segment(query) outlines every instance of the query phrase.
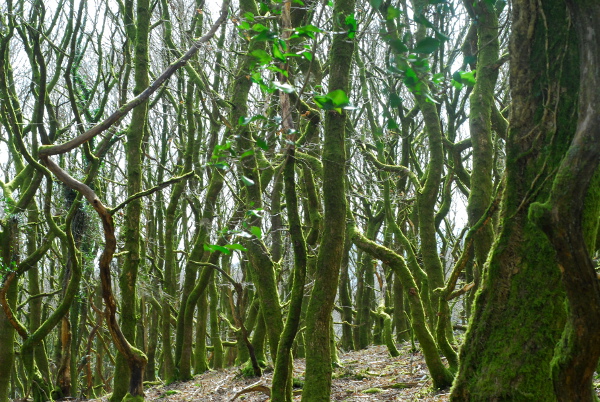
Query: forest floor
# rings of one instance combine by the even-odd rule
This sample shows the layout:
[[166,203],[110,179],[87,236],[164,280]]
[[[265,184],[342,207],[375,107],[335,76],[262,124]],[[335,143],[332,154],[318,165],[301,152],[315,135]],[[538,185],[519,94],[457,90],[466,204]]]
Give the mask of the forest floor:
[[[407,343],[399,347],[400,356],[391,358],[385,346],[373,346],[363,350],[339,354],[343,367],[335,369],[333,375],[331,401],[448,401],[449,391],[437,391],[433,388],[423,356],[420,352],[411,352],[411,345]],[[267,369],[261,378],[242,377],[239,367],[209,372],[195,376],[194,381],[175,383],[165,386],[156,386],[146,389],[146,401],[176,402],[215,401],[223,402],[236,401],[250,402],[268,401],[269,397],[266,393],[271,384],[272,370]],[[294,364],[294,373],[295,385],[301,384],[304,378],[305,366],[305,359],[295,359]],[[296,388],[294,400],[301,401],[301,388]],[[94,401],[105,402],[108,398],[102,398]]]
[[[399,347],[400,356],[394,358],[390,356],[385,346],[373,346],[363,350],[339,354],[343,367],[335,369],[333,376],[331,400],[351,402],[366,401],[420,401],[429,402],[448,401],[449,390],[438,391],[433,388],[423,356],[420,351],[412,353],[410,344],[406,343]],[[173,383],[167,386],[154,386],[146,390],[146,401],[175,402],[195,402],[216,401],[223,402],[238,401],[249,402],[270,401],[268,394],[272,376],[272,370],[267,369],[261,378],[250,378],[242,376],[239,366],[222,370],[212,371],[196,376],[193,381]],[[294,383],[299,386],[304,378],[305,366],[304,359],[295,359],[294,364]],[[295,391],[294,401],[301,401],[301,388],[297,387]],[[597,392],[600,397],[600,380],[597,376],[594,384]],[[87,402],[106,402],[109,400],[105,397]]]

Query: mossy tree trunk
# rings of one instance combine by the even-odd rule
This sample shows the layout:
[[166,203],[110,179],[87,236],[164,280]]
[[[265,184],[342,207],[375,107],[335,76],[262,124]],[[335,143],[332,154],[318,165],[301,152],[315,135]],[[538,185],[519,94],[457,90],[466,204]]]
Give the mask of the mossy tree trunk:
[[[322,159],[323,163],[323,201],[324,211],[323,234],[317,259],[314,285],[307,310],[306,319],[306,380],[302,399],[306,401],[330,401],[332,367],[330,359],[330,321],[337,288],[344,247],[346,220],[345,176],[346,172],[346,125],[347,115],[345,111],[332,111],[327,112],[325,119]],[[353,60],[354,44],[353,35],[349,35],[345,20],[354,13],[355,4],[354,0],[337,0],[334,5],[333,13],[334,17],[333,37],[330,54],[330,68],[329,91],[341,90],[348,94],[350,87],[350,68]]]
[[[283,321],[275,273],[275,264],[262,238],[258,236],[254,236],[244,241],[247,253],[252,280],[256,286],[261,308],[266,326],[271,356],[275,360],[280,335],[283,330]],[[256,153],[259,152],[248,126],[239,125],[236,130],[237,140],[237,151],[245,156],[241,157],[239,163],[239,174],[246,178],[244,187],[246,210],[259,209],[263,207],[262,191],[266,183],[262,182]],[[249,45],[248,54],[240,57],[231,89],[233,109],[231,113],[230,121],[237,125],[240,118],[248,115],[248,100],[250,88],[252,83],[248,76],[250,72],[254,57],[249,53],[266,48],[263,41],[251,41]],[[251,12],[254,16],[259,14],[255,0],[241,0],[240,5],[240,13]],[[262,219],[257,213],[247,218],[248,226],[262,229]]]
[[[15,329],[4,312],[0,316],[0,344],[4,346],[0,350],[0,402],[9,402],[10,381],[14,365],[14,359],[15,351],[13,346],[14,342]],[[18,263],[17,259],[19,254],[18,249],[18,222],[16,217],[2,222],[2,231],[0,232],[1,256],[0,254],[3,272],[11,270]],[[18,291],[18,287],[15,283],[4,296],[9,306],[14,310],[16,306]]]
[[598,401],[592,382],[600,354],[600,286],[590,254],[595,248],[600,208],[600,172],[597,167],[600,160],[600,93],[598,89],[600,82],[600,3],[592,1],[568,1],[579,44],[580,66],[580,86],[578,104],[578,121],[575,136],[558,169],[549,198],[545,203],[534,203],[530,209],[530,216],[546,234],[554,247],[568,301],[568,313],[567,322],[552,362],[552,375],[555,395],[559,401]]
[[[498,72],[497,67],[499,48],[499,35],[497,11],[491,3],[484,1],[478,1],[474,7],[473,16],[477,30],[478,45],[477,60],[477,79],[470,97],[470,107],[469,126],[473,151],[472,170],[470,178],[470,190],[467,208],[469,226],[475,225],[483,215],[490,204],[493,190],[492,175],[494,145],[491,134],[491,116],[494,105],[494,93]],[[473,242],[475,261],[473,276],[476,286],[479,284],[482,270],[493,241],[493,232],[492,225],[485,225],[478,233]]]
[[564,1],[546,1],[540,4],[517,0],[513,5],[510,50],[511,117],[507,143],[506,179],[499,219],[500,231],[489,256],[481,287],[476,296],[473,314],[461,353],[459,370],[451,395],[451,401],[529,400],[544,401],[556,400],[551,380],[551,363],[556,345],[565,324],[564,295],[555,249],[543,233],[528,216],[529,206],[534,202],[546,200],[558,166],[573,137],[579,79],[575,66],[579,65],[574,33]]
[[[136,331],[137,279],[140,263],[142,199],[136,199],[127,204],[125,212],[124,241],[124,249],[127,251],[119,280],[119,285],[121,292],[120,315],[121,330],[126,339],[133,344]],[[150,0],[137,0],[135,7],[135,15],[133,0],[129,0],[124,3],[124,15],[128,40],[132,42],[135,87],[132,95],[137,96],[149,86],[149,64]],[[127,162],[127,196],[139,193],[142,189],[143,161],[144,157],[143,140],[148,129],[148,103],[147,100],[133,110],[130,124],[127,130],[126,158]],[[110,402],[120,402],[129,390],[133,396],[143,396],[143,372],[145,367],[140,365],[145,358],[138,361],[128,361],[123,354],[119,353],[115,370],[113,395]]]
[[453,375],[444,365],[442,361],[434,338],[428,327],[425,314],[425,310],[423,305],[418,286],[404,259],[399,255],[393,251],[368,239],[354,228],[351,231],[354,244],[389,266],[402,282],[404,287],[408,290],[408,300],[410,304],[410,308],[412,321],[412,326],[422,348],[426,363],[431,375],[434,387],[439,388],[443,388],[448,386],[452,383]]

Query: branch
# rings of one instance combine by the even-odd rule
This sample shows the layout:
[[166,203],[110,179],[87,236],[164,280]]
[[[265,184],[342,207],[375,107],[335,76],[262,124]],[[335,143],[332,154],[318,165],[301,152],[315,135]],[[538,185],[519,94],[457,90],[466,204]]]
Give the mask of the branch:
[[199,266],[209,267],[214,269],[221,273],[234,287],[237,293],[238,292],[241,296],[242,285],[234,280],[229,274],[220,267],[217,265],[211,263],[205,262],[200,262],[192,260],[188,260],[188,262]]
[[361,142],[358,143],[364,156],[376,167],[385,171],[399,173],[408,176],[408,177],[415,187],[416,191],[421,191],[421,185],[416,175],[408,168],[404,166],[400,165],[390,165],[380,162],[374,154],[367,150],[366,146]]
[[114,112],[107,118],[89,130],[77,137],[63,144],[40,146],[38,153],[40,159],[53,155],[62,154],[74,149],[108,129],[134,108],[144,102],[181,67],[185,65],[197,52],[202,44],[208,42],[214,35],[219,27],[226,19],[228,11],[230,0],[224,0],[219,17],[212,26],[206,35],[197,40],[187,52],[182,57],[166,68],[162,74],[153,82],[144,91]]
[[21,309],[33,300],[38,298],[52,296],[65,290],[61,288],[56,290],[52,292],[45,293],[41,293],[31,296],[22,303],[16,308],[16,310],[20,310]]
[[131,196],[114,208],[109,210],[109,213],[112,215],[127,205],[127,204],[136,199],[153,194],[153,193],[162,189],[181,180],[186,179],[194,175],[194,171],[191,171],[183,175],[174,177],[155,186],[149,189],[142,191]]
[[23,340],[27,340],[29,336],[26,329],[23,325],[14,315],[6,298],[6,294],[12,282],[16,276],[16,272],[13,271],[8,274],[5,280],[3,285],[0,289],[0,300],[5,314],[8,321],[11,325],[17,332],[21,336]]

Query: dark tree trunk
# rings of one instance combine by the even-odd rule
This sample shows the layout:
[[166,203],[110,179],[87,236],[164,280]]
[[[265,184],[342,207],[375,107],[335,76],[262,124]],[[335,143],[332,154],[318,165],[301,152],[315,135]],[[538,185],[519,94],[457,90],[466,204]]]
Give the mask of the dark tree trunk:
[[485,401],[518,400],[552,401],[556,399],[550,378],[553,354],[565,322],[564,293],[556,260],[556,251],[544,234],[530,219],[528,209],[533,202],[546,200],[558,166],[573,137],[579,79],[577,72],[573,67],[578,65],[577,48],[565,3],[557,0],[534,3],[523,1],[513,2],[511,46],[510,83],[512,102],[510,127],[507,142],[506,180],[499,220],[500,232],[493,246],[485,269],[481,288],[476,297],[473,315],[460,356],[460,367],[451,395],[451,401]]

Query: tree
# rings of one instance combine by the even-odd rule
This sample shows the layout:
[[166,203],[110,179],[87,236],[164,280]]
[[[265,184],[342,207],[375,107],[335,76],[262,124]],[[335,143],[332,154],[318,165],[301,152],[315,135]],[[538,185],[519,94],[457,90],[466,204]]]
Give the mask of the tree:
[[[587,24],[597,22],[598,5],[586,4],[571,5],[571,14],[563,1],[556,1],[533,7],[525,2],[514,2],[512,18],[510,78],[512,102],[507,147],[507,164],[499,226],[500,230],[486,265],[481,289],[476,298],[473,319],[462,348],[460,369],[452,391],[451,400],[531,399],[536,400],[593,400],[589,376],[574,368],[586,366],[590,375],[598,361],[594,347],[586,347],[587,358],[579,356],[582,338],[573,334],[574,327],[589,341],[594,337],[583,335],[595,325],[593,320],[584,324],[576,318],[580,314],[587,317],[596,314],[598,294],[588,251],[584,248],[596,236],[598,202],[592,195],[597,191],[592,180],[597,164],[596,147],[590,146],[584,151],[580,144],[598,133],[585,124],[590,119],[598,119],[597,112],[586,112],[598,100],[586,89],[590,78],[590,68],[598,70],[596,57],[589,53],[597,44],[591,45],[589,33],[584,35]],[[582,309],[578,301],[580,292],[586,292],[593,302]],[[563,191],[569,191],[568,212],[564,209],[566,205]],[[567,315],[564,310],[565,289],[569,306]],[[581,26],[574,33],[571,17]],[[595,211],[593,218],[583,210]],[[584,276],[592,281],[586,286]],[[561,333],[563,337],[556,349]],[[554,378],[554,386],[548,380]]]
[[[272,400],[292,401],[293,357],[307,357],[304,400],[328,400],[339,347],[348,350],[384,343],[392,356],[398,353],[395,341],[418,340],[435,387],[453,386],[453,400],[592,400],[591,377],[598,361],[598,283],[591,256],[598,252],[598,54],[598,7],[593,0],[506,4],[502,1],[273,1],[239,0],[224,4],[218,14],[212,3],[194,0],[98,2],[60,0],[58,5],[16,0],[0,3],[0,268],[0,400],[32,397],[36,402],[53,398],[99,396],[113,389],[111,400],[143,399],[143,382],[187,380],[208,370],[239,364],[243,375],[260,376],[266,366],[273,365]],[[451,324],[471,322],[460,354]]]

